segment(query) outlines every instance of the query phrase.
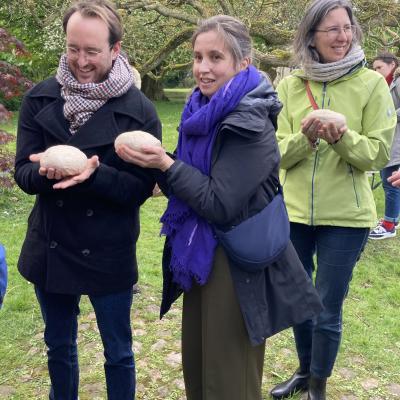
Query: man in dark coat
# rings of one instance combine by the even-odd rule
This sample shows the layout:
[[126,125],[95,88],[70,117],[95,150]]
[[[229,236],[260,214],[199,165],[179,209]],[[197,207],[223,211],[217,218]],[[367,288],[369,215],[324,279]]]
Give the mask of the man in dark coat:
[[[36,201],[28,221],[28,227],[18,264],[20,273],[34,285],[45,324],[44,338],[48,349],[48,365],[51,382],[50,399],[76,400],[78,396],[77,320],[80,296],[87,293],[94,309],[104,348],[108,399],[133,400],[135,392],[135,371],[130,320],[133,286],[137,281],[136,244],[139,234],[139,207],[152,193],[155,181],[152,172],[125,162],[115,154],[114,140],[118,134],[125,131],[140,130],[148,131],[160,139],[161,126],[153,105],[135,86],[131,68],[121,51],[122,28],[120,19],[113,5],[104,0],[85,0],[75,4],[65,13],[63,25],[66,36],[66,54],[62,55],[56,77],[41,82],[28,92],[23,101],[18,128],[15,180],[26,193],[36,195]],[[75,146],[88,156],[86,171],[74,176],[64,176],[61,170],[40,167],[41,153],[51,146],[60,144]]]

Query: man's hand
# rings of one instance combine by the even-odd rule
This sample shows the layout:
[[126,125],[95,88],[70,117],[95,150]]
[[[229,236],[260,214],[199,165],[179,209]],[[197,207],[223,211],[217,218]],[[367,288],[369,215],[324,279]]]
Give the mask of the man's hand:
[[[39,173],[41,176],[45,176],[49,179],[54,179],[59,180],[63,178],[64,178],[62,172],[53,168],[48,168],[40,167],[39,169]],[[30,161],[35,162],[39,162],[40,164],[40,160],[43,154],[43,152],[40,153],[32,154],[29,157]]]
[[53,185],[53,189],[65,189],[69,187],[74,186],[85,181],[90,178],[90,177],[100,165],[98,156],[93,156],[89,159],[88,159],[86,168],[83,172],[78,175],[73,176],[65,177],[59,182]]

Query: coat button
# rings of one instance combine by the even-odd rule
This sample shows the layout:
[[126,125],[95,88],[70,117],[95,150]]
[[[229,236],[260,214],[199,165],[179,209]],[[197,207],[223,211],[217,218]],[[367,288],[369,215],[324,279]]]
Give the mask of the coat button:
[[59,208],[63,207],[64,203],[63,200],[57,200],[56,203],[57,207],[61,207]]
[[89,249],[86,249],[82,250],[82,255],[86,257],[87,256],[90,254],[90,250]]
[[251,279],[250,278],[246,278],[246,282],[248,285],[251,281]]
[[55,241],[51,241],[50,244],[50,248],[53,249],[57,247],[58,243]]
[[94,211],[91,209],[87,209],[86,214],[89,218],[90,217],[94,215]]

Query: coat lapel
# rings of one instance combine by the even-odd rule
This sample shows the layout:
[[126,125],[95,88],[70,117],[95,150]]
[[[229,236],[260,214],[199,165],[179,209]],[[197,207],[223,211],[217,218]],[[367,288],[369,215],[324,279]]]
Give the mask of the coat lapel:
[[63,115],[63,106],[64,102],[61,98],[57,98],[55,101],[50,103],[41,110],[35,117],[36,122],[52,135],[62,142],[67,142],[70,138],[69,127],[67,122]]
[[121,127],[117,124],[118,116],[121,114],[137,120],[140,124],[144,124],[137,112],[137,102],[138,96],[131,90],[122,96],[111,99],[92,115],[88,121],[82,126],[78,130],[70,139],[68,144],[84,149],[106,145],[113,144],[117,135],[121,133]]
[[82,126],[78,130],[75,134],[70,137],[68,144],[72,145],[81,149],[92,148],[112,144],[119,132],[118,128],[112,108],[107,103],[89,118],[90,119]]

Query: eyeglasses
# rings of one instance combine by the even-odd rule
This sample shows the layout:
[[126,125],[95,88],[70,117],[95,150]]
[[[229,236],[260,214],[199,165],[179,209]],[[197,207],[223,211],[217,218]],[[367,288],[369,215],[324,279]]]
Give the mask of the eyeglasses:
[[346,35],[346,36],[350,36],[350,34],[354,35],[356,32],[356,27],[353,25],[349,25],[342,28],[340,27],[332,27],[325,30],[320,30],[316,29],[313,31],[318,32],[322,32],[326,33],[327,37],[330,39],[335,39],[340,35],[343,30]]
[[[84,58],[88,61],[92,61],[96,59],[103,51],[104,50],[96,49],[90,49],[86,50],[84,49],[82,50],[78,48],[70,46],[66,46],[66,51],[67,57],[71,60],[77,60],[81,51],[83,52]],[[113,47],[112,45],[109,47],[110,51]]]

